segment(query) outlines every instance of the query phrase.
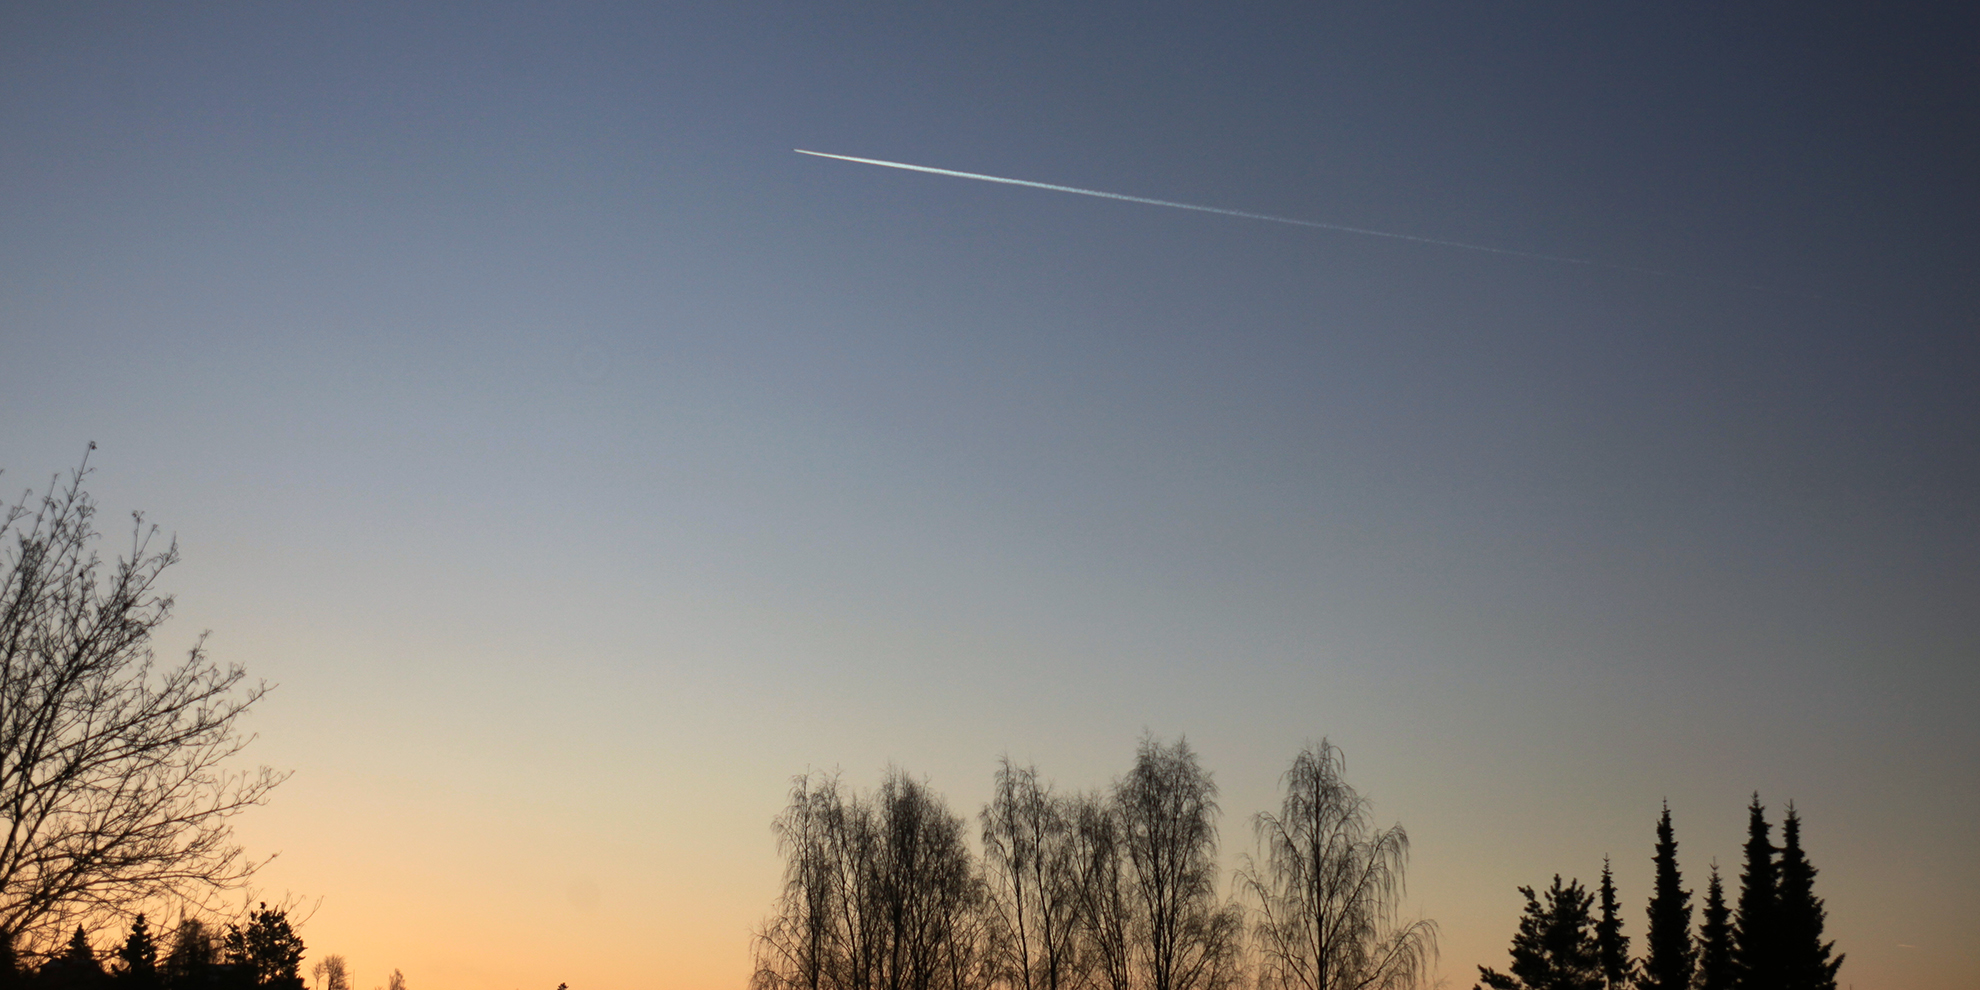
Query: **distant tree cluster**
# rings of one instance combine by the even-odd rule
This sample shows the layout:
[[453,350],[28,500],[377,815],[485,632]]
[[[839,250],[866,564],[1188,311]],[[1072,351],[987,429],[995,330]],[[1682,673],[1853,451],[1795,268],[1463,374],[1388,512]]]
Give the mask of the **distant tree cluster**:
[[832,773],[796,778],[789,805],[773,824],[785,862],[785,889],[776,911],[757,934],[755,990],[1227,990],[1244,983],[1246,958],[1256,958],[1256,983],[1267,990],[1404,990],[1419,982],[1436,947],[1432,922],[1397,920],[1409,842],[1401,827],[1374,828],[1369,804],[1342,780],[1342,755],[1325,741],[1301,751],[1286,775],[1282,809],[1255,818],[1261,854],[1240,872],[1237,901],[1220,895],[1217,880],[1217,787],[1184,741],[1167,744],[1144,738],[1132,769],[1105,791],[1059,794],[1031,767],[1000,761],[990,802],[978,814],[982,858],[971,853],[967,823],[924,783],[892,768],[872,794],[851,793]]
[[[328,954],[313,967],[314,984],[306,984],[299,972],[306,948],[285,908],[263,904],[248,911],[243,922],[221,926],[191,917],[182,918],[170,935],[169,945],[162,945],[142,912],[134,917],[121,944],[102,952],[93,946],[87,928],[78,926],[61,951],[34,963],[18,958],[9,946],[0,946],[0,988],[7,990],[353,990],[351,973],[342,956]],[[406,990],[405,978],[395,969],[383,990]]]
[[1620,990],[1633,984],[1637,990],[1836,990],[1836,974],[1844,958],[1824,936],[1826,914],[1823,901],[1813,893],[1814,870],[1801,846],[1800,817],[1790,802],[1783,825],[1782,846],[1772,845],[1770,825],[1756,793],[1750,808],[1744,867],[1736,906],[1728,904],[1716,863],[1711,869],[1700,927],[1693,933],[1691,892],[1683,889],[1671,816],[1667,804],[1656,827],[1655,869],[1643,958],[1630,958],[1607,861],[1603,866],[1599,917],[1590,913],[1596,899],[1575,880],[1563,884],[1559,874],[1541,895],[1529,887],[1519,888],[1527,903],[1512,941],[1510,974],[1480,966],[1481,986],[1497,990]]

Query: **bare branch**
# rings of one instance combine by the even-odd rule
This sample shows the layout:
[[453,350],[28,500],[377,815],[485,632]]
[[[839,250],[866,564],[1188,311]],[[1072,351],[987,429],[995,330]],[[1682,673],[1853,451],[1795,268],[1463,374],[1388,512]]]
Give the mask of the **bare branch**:
[[178,665],[156,665],[151,640],[170,615],[174,600],[156,588],[160,575],[180,558],[176,540],[157,547],[158,531],[135,513],[129,554],[106,566],[96,553],[95,506],[83,488],[87,462],[36,499],[30,492],[0,520],[0,789],[0,933],[32,945],[53,946],[77,917],[127,914],[160,897],[203,900],[244,883],[257,868],[231,840],[230,818],[259,803],[286,775],[264,768],[251,772],[230,771],[228,764],[252,738],[239,735],[236,722],[267,692],[266,685],[247,683],[240,667],[219,667],[206,655],[202,634]]

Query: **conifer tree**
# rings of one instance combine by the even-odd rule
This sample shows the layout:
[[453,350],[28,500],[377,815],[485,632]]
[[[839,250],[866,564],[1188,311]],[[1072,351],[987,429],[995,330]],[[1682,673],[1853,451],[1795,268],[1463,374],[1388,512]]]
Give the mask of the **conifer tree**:
[[1648,925],[1645,944],[1646,954],[1637,985],[1644,990],[1689,990],[1694,965],[1695,951],[1690,932],[1692,913],[1689,891],[1684,890],[1677,860],[1677,844],[1667,802],[1657,827],[1657,841],[1654,857],[1655,873],[1653,894],[1648,906]]
[[122,965],[118,975],[125,985],[134,988],[148,988],[158,985],[158,953],[144,914],[139,914],[134,920],[124,943],[117,951]]
[[1603,990],[1604,978],[1590,910],[1594,898],[1575,880],[1565,886],[1556,874],[1543,907],[1531,887],[1519,888],[1527,903],[1510,949],[1512,957],[1511,975],[1502,974],[1483,966],[1479,967],[1482,986],[1498,990]]
[[104,975],[84,927],[78,926],[61,954],[50,959],[41,967],[34,984],[52,990],[82,990],[99,987]]
[[1808,861],[1800,845],[1800,819],[1791,801],[1785,816],[1778,880],[1778,943],[1782,990],[1836,990],[1835,976],[1844,958],[1840,954],[1831,958],[1834,942],[1823,942],[1825,908],[1822,899],[1813,894],[1813,880],[1817,871]]
[[1629,955],[1629,938],[1621,933],[1622,922],[1609,858],[1605,855],[1599,890],[1600,919],[1596,926],[1596,936],[1599,956],[1606,987],[1610,990],[1622,990],[1632,973],[1633,968]]
[[1749,835],[1745,848],[1745,863],[1735,917],[1733,948],[1736,990],[1782,990],[1778,957],[1778,873],[1769,833],[1771,829],[1756,791],[1749,809]]
[[270,908],[264,901],[258,910],[249,911],[249,924],[244,928],[230,924],[225,940],[227,961],[249,974],[258,986],[286,990],[303,990],[304,984],[298,971],[306,947],[288,919],[284,908]]
[[1715,862],[1712,867],[1700,933],[1700,954],[1697,990],[1734,990],[1736,974],[1733,952],[1733,930],[1718,868]]
[[63,962],[74,965],[95,968],[97,964],[96,955],[90,943],[85,929],[79,925],[74,932],[62,957]]

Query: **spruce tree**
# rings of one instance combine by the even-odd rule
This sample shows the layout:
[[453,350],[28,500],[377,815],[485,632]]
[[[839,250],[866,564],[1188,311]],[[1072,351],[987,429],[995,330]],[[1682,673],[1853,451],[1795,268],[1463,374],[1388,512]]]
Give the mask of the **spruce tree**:
[[1633,967],[1629,958],[1629,938],[1621,933],[1622,924],[1609,858],[1605,855],[1599,891],[1599,902],[1601,917],[1596,926],[1596,937],[1600,962],[1607,990],[1622,990],[1631,975]]
[[86,931],[80,924],[73,934],[64,954],[61,958],[65,963],[95,967],[97,962],[95,953],[89,942]]
[[1769,840],[1770,827],[1756,791],[1749,809],[1749,836],[1745,848],[1745,861],[1735,918],[1733,945],[1736,990],[1782,990],[1777,944],[1779,899],[1777,867],[1774,858],[1776,851]]
[[158,952],[156,944],[149,930],[146,916],[141,913],[134,919],[125,942],[118,950],[121,968],[118,974],[126,986],[134,988],[149,988],[158,985]]
[[1824,942],[1825,908],[1822,900],[1813,894],[1813,880],[1817,871],[1808,861],[1800,845],[1800,819],[1791,801],[1783,825],[1783,839],[1778,879],[1778,946],[1783,990],[1836,990],[1835,975],[1843,960],[1841,954],[1831,958],[1834,942]]
[[1700,933],[1700,954],[1697,990],[1734,990],[1736,973],[1733,952],[1733,930],[1718,868],[1715,862],[1712,867]]
[[1646,954],[1637,985],[1644,990],[1689,990],[1696,955],[1690,932],[1692,912],[1689,891],[1684,890],[1677,861],[1677,844],[1667,802],[1657,827],[1657,841],[1653,860],[1655,871],[1653,894],[1648,905],[1648,924],[1645,943]]
[[286,915],[285,908],[270,908],[264,901],[258,910],[249,911],[249,924],[244,928],[230,924],[225,940],[228,962],[251,976],[258,986],[283,990],[303,990],[305,985],[298,970],[306,947]]
[[78,926],[61,954],[49,959],[41,968],[34,982],[36,986],[50,990],[86,990],[98,987],[103,979],[103,973],[85,929]]
[[1603,990],[1604,980],[1590,910],[1594,898],[1575,880],[1564,886],[1557,874],[1542,906],[1531,887],[1519,888],[1527,903],[1509,952],[1513,957],[1510,976],[1479,966],[1482,985],[1497,990]]

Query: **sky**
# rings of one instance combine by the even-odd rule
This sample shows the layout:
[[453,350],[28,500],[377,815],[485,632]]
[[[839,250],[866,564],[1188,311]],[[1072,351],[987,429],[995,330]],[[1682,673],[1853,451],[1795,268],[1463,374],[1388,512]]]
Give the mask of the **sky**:
[[[1449,987],[1505,962],[1525,886],[1614,867],[1640,950],[1656,817],[1669,801],[1686,882],[1701,898],[1710,863],[1737,875],[1748,800],[1799,808],[1848,987],[1965,990],[1980,962],[1980,718],[1980,38],[1980,13],[1951,4],[738,4],[24,4],[0,11],[0,484],[17,494],[90,457],[90,488],[110,522],[138,509],[180,540],[162,656],[209,630],[211,655],[277,687],[251,714],[249,760],[294,773],[235,833],[266,865],[251,896],[298,903],[311,958],[342,953],[366,989],[400,968],[413,990],[739,987],[781,881],[771,823],[795,774],[835,767],[861,789],[898,764],[973,821],[1004,753],[1072,790],[1107,787],[1146,734],[1188,738],[1221,789],[1223,858],[1233,868],[1299,746],[1325,736],[1347,753],[1348,779],[1413,840],[1405,911],[1437,920]],[[1668,272],[1658,276],[1077,196],[792,154],[796,147]]]

